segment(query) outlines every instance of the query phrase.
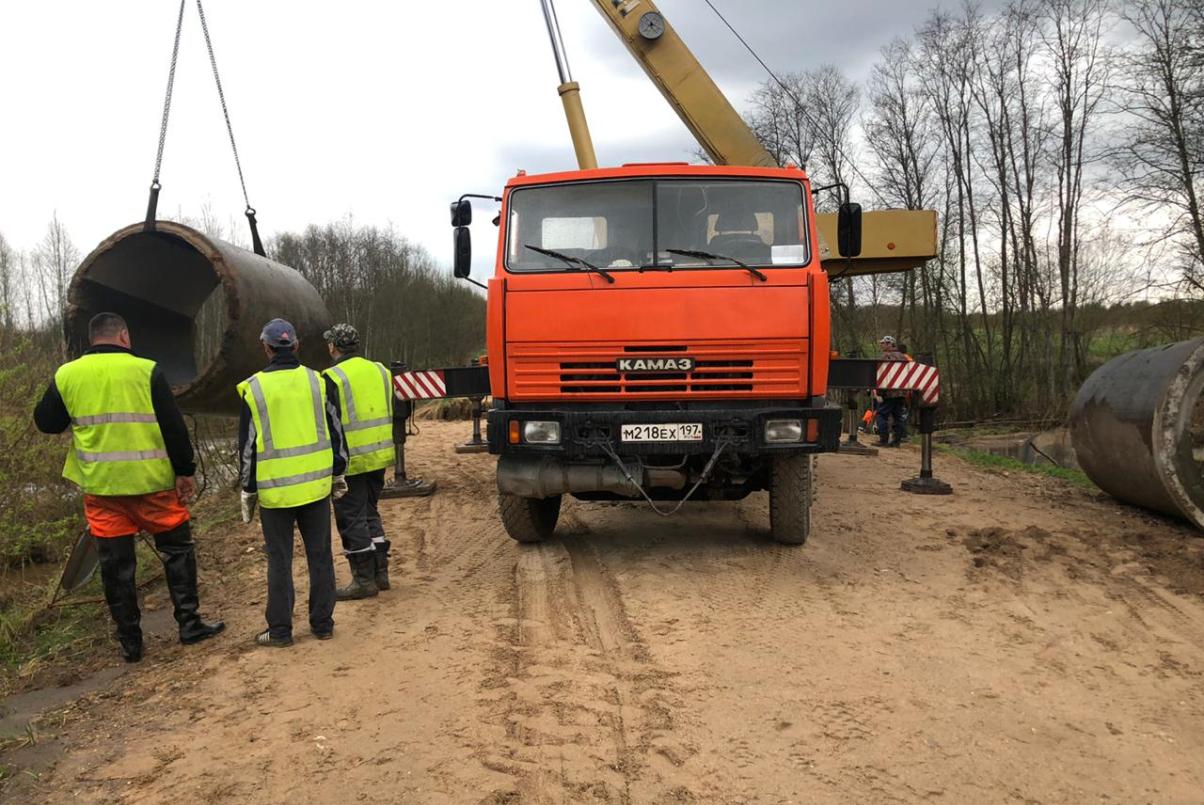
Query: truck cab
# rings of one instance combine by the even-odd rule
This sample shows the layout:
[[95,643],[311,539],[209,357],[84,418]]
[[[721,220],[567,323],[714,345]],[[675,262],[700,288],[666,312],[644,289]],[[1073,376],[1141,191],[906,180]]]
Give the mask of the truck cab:
[[[826,400],[830,334],[828,281],[822,268],[810,184],[804,172],[795,169],[680,164],[639,165],[513,177],[502,195],[495,273],[488,283],[487,360],[494,403],[488,417],[489,452],[498,455],[499,508],[509,535],[525,543],[551,536],[564,494],[583,500],[645,500],[663,512],[687,501],[738,500],[756,491],[770,491],[771,531],[780,543],[801,544],[808,536],[812,454],[838,447],[841,410]],[[468,273],[457,249],[457,275]]]

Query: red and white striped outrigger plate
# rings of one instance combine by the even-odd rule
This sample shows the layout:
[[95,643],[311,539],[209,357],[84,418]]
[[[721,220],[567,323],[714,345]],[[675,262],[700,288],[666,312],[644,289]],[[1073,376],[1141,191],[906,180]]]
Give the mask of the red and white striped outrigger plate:
[[436,399],[447,396],[444,373],[440,369],[430,371],[420,371],[404,372],[394,375],[394,384],[397,395],[400,399],[407,400]]
[[921,403],[925,407],[934,406],[939,402],[940,390],[939,372],[936,367],[909,361],[881,361],[877,367],[877,388],[891,390],[908,390],[918,392]]

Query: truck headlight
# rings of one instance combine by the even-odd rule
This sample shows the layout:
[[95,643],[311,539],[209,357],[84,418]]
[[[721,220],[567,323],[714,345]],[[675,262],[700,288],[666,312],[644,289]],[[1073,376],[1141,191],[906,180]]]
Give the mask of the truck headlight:
[[802,420],[798,419],[784,419],[780,420],[766,420],[764,436],[766,443],[797,443],[802,441],[804,432]]
[[524,423],[523,438],[525,442],[533,444],[559,444],[561,440],[561,432],[560,423],[555,421],[529,421]]

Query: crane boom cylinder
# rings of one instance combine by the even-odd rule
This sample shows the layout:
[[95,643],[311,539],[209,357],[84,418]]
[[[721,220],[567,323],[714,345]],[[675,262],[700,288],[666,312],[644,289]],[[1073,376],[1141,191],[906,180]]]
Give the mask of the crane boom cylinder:
[[558,89],[562,102],[579,168],[583,170],[596,169],[598,165],[580,94],[579,83],[569,82],[560,85]]
[[580,94],[579,84],[573,81],[556,14],[553,0],[541,0],[541,5],[560,80],[559,91],[579,168],[584,170],[597,168],[597,161]]
[[572,82],[572,76],[552,0],[541,0],[541,5],[561,84],[566,84]]

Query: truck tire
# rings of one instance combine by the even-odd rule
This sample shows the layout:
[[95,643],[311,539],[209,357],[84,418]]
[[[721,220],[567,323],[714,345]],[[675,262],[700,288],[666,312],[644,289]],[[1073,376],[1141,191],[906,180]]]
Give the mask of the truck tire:
[[539,543],[552,536],[557,522],[561,506],[561,497],[557,496],[543,499],[523,497],[505,493],[499,493],[498,501],[501,518],[506,531],[511,538],[520,543]]
[[812,456],[808,454],[780,455],[773,459],[770,493],[770,523],[772,539],[780,544],[801,545],[807,541],[810,528],[810,511],[813,494]]

